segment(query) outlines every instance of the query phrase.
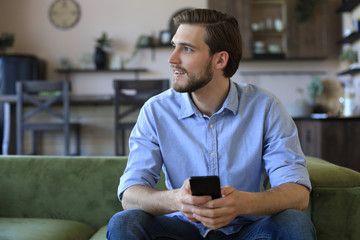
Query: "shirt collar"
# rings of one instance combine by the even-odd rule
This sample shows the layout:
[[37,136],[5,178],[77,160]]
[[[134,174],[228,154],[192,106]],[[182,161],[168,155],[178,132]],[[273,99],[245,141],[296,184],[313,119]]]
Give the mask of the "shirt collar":
[[[239,106],[239,93],[235,84],[231,79],[230,81],[230,88],[228,96],[227,96],[222,107],[218,112],[222,112],[225,108],[231,111],[234,115],[237,114]],[[181,119],[189,117],[193,115],[203,116],[202,114],[196,107],[192,101],[190,96],[189,93],[180,93],[181,95],[181,110],[179,114],[178,118]]]

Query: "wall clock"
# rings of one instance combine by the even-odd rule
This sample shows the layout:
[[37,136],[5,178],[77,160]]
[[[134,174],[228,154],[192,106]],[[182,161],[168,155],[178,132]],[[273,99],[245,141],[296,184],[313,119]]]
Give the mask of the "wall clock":
[[63,29],[69,29],[75,26],[78,22],[80,18],[81,13],[80,9],[80,5],[74,0],[55,0],[51,5],[49,9],[49,18],[51,22],[55,27]]

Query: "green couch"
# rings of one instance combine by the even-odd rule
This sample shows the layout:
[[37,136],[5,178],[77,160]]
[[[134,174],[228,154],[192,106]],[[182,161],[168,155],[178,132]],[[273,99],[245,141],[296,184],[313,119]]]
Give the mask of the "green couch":
[[[114,213],[122,209],[116,195],[119,178],[125,168],[127,157],[67,157],[45,156],[0,156],[0,240],[7,240],[61,240],[77,240],[88,239],[95,240],[106,239],[106,224]],[[360,173],[334,165],[319,159],[308,157],[308,167],[313,187],[311,195],[311,201],[308,211],[317,229],[319,239],[360,239]],[[164,188],[164,181],[161,180],[159,188]]]

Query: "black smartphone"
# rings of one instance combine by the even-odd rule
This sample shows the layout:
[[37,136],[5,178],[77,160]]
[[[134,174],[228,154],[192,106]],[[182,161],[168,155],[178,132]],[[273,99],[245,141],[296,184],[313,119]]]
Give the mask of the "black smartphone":
[[220,181],[218,176],[193,176],[191,177],[190,178],[190,183],[191,187],[192,195],[197,196],[211,196],[213,200],[214,199],[222,197],[221,196]]

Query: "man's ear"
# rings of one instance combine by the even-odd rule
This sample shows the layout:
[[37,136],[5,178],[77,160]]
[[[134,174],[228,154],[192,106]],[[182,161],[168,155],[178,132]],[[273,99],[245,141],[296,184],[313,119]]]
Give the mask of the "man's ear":
[[228,52],[224,51],[222,51],[217,53],[216,54],[216,58],[215,56],[216,61],[216,65],[215,67],[216,69],[220,69],[223,70],[227,65],[229,59],[229,55]]

